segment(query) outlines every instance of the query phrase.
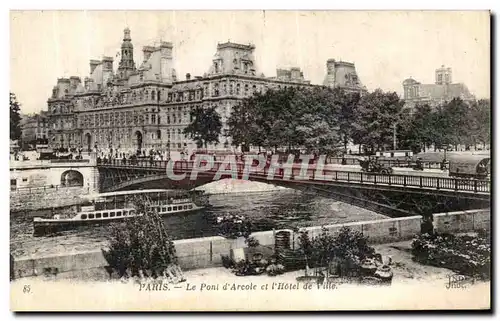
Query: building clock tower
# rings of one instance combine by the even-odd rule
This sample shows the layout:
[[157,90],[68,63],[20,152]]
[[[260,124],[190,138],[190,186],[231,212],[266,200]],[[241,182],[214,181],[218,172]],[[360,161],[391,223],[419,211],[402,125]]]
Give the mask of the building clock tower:
[[135,63],[133,57],[133,45],[131,41],[130,30],[129,28],[124,28],[124,35],[123,42],[121,46],[121,58],[118,69],[118,74],[120,78],[127,78],[132,72],[136,70]]

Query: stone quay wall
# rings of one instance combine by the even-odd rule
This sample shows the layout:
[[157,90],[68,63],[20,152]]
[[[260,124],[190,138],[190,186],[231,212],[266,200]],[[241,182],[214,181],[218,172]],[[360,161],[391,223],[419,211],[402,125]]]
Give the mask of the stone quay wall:
[[490,230],[491,225],[490,221],[491,213],[491,209],[484,209],[480,210],[472,210],[433,214],[434,231],[441,233],[453,233],[467,231]]
[[90,194],[93,190],[88,187],[42,187],[38,188],[33,188],[11,191],[10,196],[10,212],[16,212],[31,211],[54,208],[75,205],[83,202],[85,196]]

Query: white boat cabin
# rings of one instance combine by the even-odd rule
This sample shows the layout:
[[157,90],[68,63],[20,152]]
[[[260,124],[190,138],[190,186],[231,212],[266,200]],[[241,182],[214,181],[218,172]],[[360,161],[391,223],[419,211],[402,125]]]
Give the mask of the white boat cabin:
[[170,213],[190,211],[200,208],[193,201],[193,197],[190,193],[185,191],[165,190],[141,190],[139,191],[128,191],[105,193],[97,195],[91,202],[91,204],[87,204],[78,208],[78,215],[74,218],[83,220],[90,219],[115,219],[123,217],[132,216],[136,215],[134,208],[134,198],[144,196],[150,203],[150,208],[156,210],[160,215]]

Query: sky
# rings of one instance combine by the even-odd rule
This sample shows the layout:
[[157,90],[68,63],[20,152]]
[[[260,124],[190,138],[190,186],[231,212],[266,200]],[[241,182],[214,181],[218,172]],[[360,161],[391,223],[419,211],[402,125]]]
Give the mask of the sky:
[[330,58],[354,62],[360,80],[370,91],[379,88],[385,91],[395,91],[402,95],[402,80],[411,77],[423,83],[434,83],[434,70],[442,65],[452,68],[454,82],[463,82],[477,98],[490,98],[490,17],[487,11],[252,11],[10,11],[10,89],[17,97],[23,114],[47,110],[47,101],[58,78],[76,76],[83,78],[89,75],[89,59],[101,59],[103,55],[115,57],[115,71],[125,26],[130,28],[136,66],[143,61],[142,47],[146,45],[158,45],[160,40],[173,42],[174,48],[174,63],[178,79],[183,80],[187,72],[196,77],[208,71],[218,43],[227,41],[256,44],[255,55],[258,75],[262,72],[268,77],[276,76],[276,68],[297,66],[303,70],[305,78],[316,84],[322,84],[326,71],[326,60]]

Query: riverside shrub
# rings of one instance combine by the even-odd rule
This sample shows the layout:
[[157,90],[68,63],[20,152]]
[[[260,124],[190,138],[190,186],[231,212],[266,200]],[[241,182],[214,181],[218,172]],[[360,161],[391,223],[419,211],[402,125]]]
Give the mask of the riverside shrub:
[[418,262],[423,264],[447,268],[457,273],[482,280],[490,280],[491,256],[491,240],[489,232],[483,231],[474,236],[468,235],[436,234],[422,234],[413,239],[412,246],[413,259]]
[[307,259],[308,264],[312,267],[321,267],[329,264],[333,261],[337,262],[343,268],[344,274],[349,273],[360,268],[361,263],[365,258],[373,256],[375,252],[374,248],[370,247],[367,242],[368,238],[364,236],[359,231],[354,231],[347,227],[342,227],[338,234],[335,235],[329,234],[327,229],[323,228],[321,234],[311,239],[306,232],[301,232],[299,239],[300,250]]
[[156,211],[149,208],[150,202],[146,197],[137,197],[133,202],[137,213],[143,213],[143,215],[128,218],[125,222],[112,224],[111,227],[109,241],[109,250],[103,250],[104,255],[111,268],[118,273],[119,277],[134,276],[140,276],[141,271],[145,276],[156,277],[165,275],[168,268],[177,264],[177,257],[174,245],[171,238],[168,234],[163,221]]
[[228,215],[221,216],[217,218],[217,227],[219,235],[230,239],[234,239],[240,237],[249,238],[249,237],[253,230],[253,226],[252,222],[248,218],[243,215],[239,215],[227,214]]

